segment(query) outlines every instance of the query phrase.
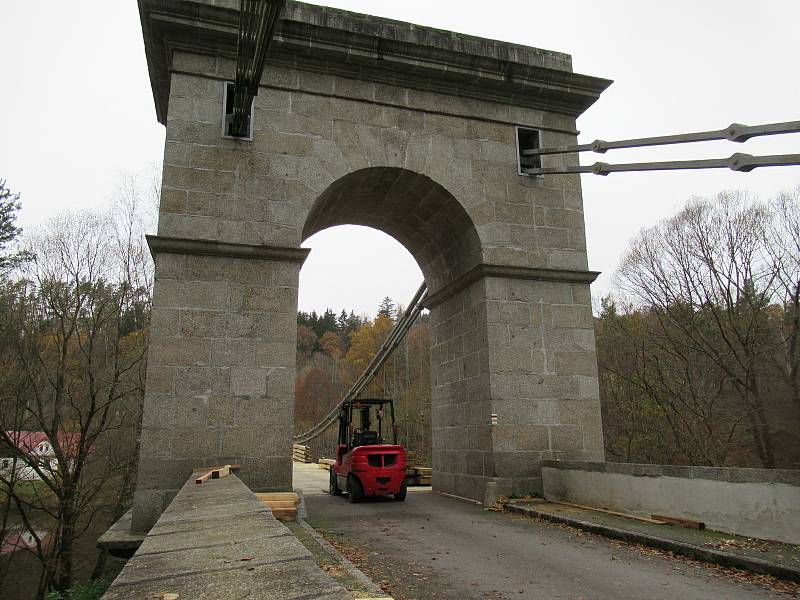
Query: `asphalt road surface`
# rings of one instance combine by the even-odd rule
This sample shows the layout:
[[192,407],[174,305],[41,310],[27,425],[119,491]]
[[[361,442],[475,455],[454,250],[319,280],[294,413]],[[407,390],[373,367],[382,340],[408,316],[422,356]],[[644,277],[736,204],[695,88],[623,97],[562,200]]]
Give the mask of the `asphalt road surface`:
[[408,599],[567,599],[576,600],[661,599],[723,600],[790,597],[749,581],[742,581],[716,568],[633,547],[595,535],[508,514],[488,511],[469,503],[437,495],[428,489],[418,491],[411,488],[405,503],[383,500],[351,505],[345,498],[326,494],[328,473],[314,465],[295,465],[295,488],[303,490],[309,522],[397,598]]

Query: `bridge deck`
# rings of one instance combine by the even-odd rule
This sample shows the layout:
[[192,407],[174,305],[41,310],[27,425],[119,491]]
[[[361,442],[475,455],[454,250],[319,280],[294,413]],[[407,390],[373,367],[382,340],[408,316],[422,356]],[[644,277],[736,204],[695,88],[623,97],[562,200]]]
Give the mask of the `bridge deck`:
[[289,532],[235,475],[197,485],[191,477],[148,534],[139,549],[110,587],[104,598],[110,600],[141,598],[158,598],[165,594],[177,594],[181,598],[224,600],[230,598],[255,598],[283,600],[313,598],[336,600],[349,600],[351,596],[318,568],[310,552]]

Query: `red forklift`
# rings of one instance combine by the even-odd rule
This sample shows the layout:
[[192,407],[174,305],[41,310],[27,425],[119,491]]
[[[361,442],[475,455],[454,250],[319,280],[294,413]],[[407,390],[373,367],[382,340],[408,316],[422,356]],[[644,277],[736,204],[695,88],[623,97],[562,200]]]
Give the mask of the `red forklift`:
[[[341,407],[339,418],[339,431],[335,465],[330,468],[330,494],[336,496],[347,493],[349,501],[353,503],[361,502],[365,497],[392,497],[397,501],[404,501],[407,495],[406,472],[406,449],[397,443],[397,430],[392,399],[372,399],[348,400]],[[388,405],[391,424],[392,444],[385,442],[383,430],[387,420],[386,406]]]

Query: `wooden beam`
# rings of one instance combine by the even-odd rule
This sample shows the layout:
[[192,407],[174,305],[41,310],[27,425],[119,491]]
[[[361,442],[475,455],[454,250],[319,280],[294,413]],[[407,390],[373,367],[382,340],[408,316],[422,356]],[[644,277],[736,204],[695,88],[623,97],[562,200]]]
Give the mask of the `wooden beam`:
[[[240,465],[229,465],[231,464],[222,466],[210,468],[207,472],[195,479],[195,484],[200,484],[204,483],[210,479],[217,479],[225,477],[240,470]],[[192,471],[194,472],[200,472],[208,468],[199,468]]]
[[705,529],[705,524],[704,522],[688,519],[677,517],[673,517],[653,514],[651,518],[666,522],[666,524],[675,525],[686,528],[691,528],[701,530]]
[[213,471],[208,471],[208,472],[201,476],[195,479],[195,483],[199,485],[211,479]]
[[586,510],[594,511],[644,522],[654,524],[667,524],[667,521],[661,519],[653,515],[652,519],[643,516],[600,508],[564,502],[552,502],[552,504],[558,504]]

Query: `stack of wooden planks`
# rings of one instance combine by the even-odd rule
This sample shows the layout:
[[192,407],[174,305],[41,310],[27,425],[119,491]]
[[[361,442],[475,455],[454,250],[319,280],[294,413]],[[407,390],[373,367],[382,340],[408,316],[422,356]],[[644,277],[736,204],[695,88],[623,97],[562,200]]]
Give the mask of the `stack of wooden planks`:
[[296,521],[297,511],[297,507],[301,500],[296,492],[274,492],[272,493],[256,493],[257,498],[265,505],[269,507],[276,519],[286,522],[289,521]]
[[[417,466],[411,466],[414,458],[413,452],[409,452],[408,466],[406,470],[406,481],[408,486],[430,486],[432,483],[432,468]],[[335,459],[320,458],[318,464],[321,469],[330,470],[331,466],[335,464]]]
[[293,444],[293,461],[303,463],[309,463],[313,462],[311,448],[312,447],[298,444]]
[[408,486],[429,486],[432,482],[432,469],[427,467],[413,466],[408,466],[406,470],[406,481]]

